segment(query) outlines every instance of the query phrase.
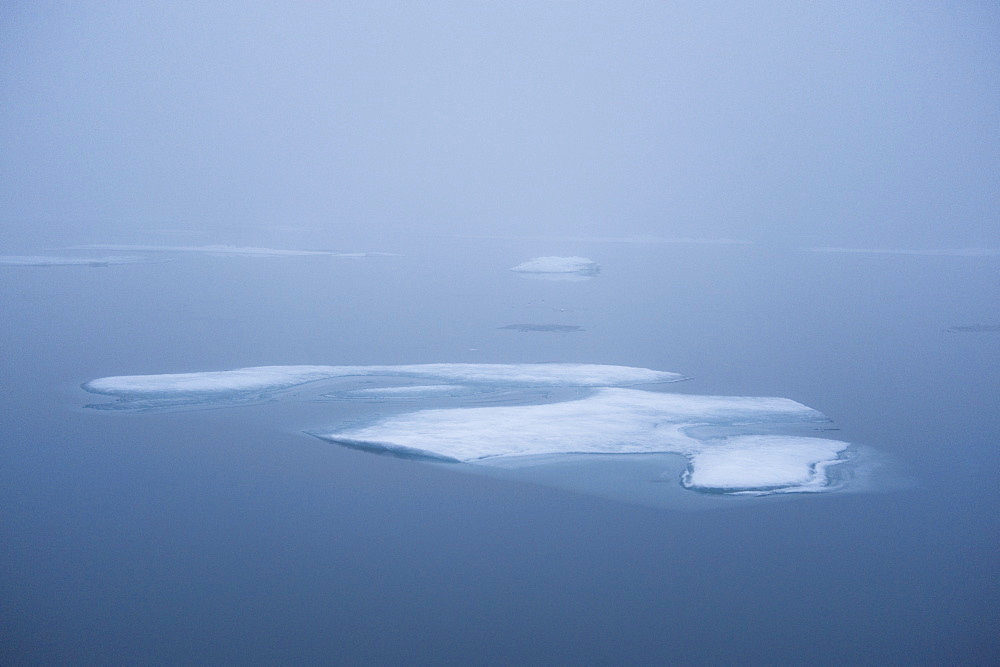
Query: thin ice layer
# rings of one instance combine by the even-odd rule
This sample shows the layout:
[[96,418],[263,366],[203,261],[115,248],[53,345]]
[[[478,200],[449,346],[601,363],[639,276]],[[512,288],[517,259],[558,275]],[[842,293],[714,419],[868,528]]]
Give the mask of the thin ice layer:
[[428,378],[442,381],[478,384],[500,384],[513,387],[550,386],[588,387],[595,386],[621,386],[650,383],[675,382],[686,378],[676,373],[613,365],[555,363],[551,364],[436,364],[357,366],[263,366],[224,371],[153,375],[119,376],[96,379],[81,385],[88,392],[115,396],[123,399],[200,398],[221,399],[276,391],[315,381],[354,376],[388,376]]

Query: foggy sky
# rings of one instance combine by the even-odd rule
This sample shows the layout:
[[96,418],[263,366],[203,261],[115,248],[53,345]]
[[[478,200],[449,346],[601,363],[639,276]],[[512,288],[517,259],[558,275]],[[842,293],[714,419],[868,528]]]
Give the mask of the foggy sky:
[[156,229],[202,229],[216,242],[252,243],[254,229],[275,225],[317,229],[317,240],[414,234],[654,236],[728,237],[766,243],[910,247],[996,247],[1000,134],[997,7],[985,2],[335,2],[212,3],[44,2],[33,0],[0,6],[0,240],[7,255],[66,242],[148,242]]

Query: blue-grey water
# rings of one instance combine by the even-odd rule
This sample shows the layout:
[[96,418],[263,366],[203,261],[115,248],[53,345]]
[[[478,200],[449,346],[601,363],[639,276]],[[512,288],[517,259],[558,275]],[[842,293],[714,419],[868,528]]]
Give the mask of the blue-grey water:
[[[456,664],[639,664],[736,662],[762,664],[987,664],[1000,658],[996,644],[1000,518],[1000,335],[988,328],[998,323],[1000,258],[805,252],[767,245],[615,243],[581,240],[427,238],[336,249],[399,252],[397,257],[218,257],[176,252],[169,262],[101,267],[1,267],[3,400],[0,502],[5,539],[0,614],[4,663],[374,662]],[[680,372],[694,379],[668,388],[686,393],[789,397],[830,416],[831,437],[870,447],[886,462],[876,484],[863,492],[720,500],[710,506],[663,506],[523,479],[467,474],[448,466],[374,455],[333,445],[302,432],[355,419],[371,406],[363,401],[285,401],[197,410],[113,412],[85,408],[99,399],[78,385],[103,376],[202,371],[275,364],[382,364],[547,361],[617,364]],[[532,257],[552,254],[591,257],[602,266],[594,279],[575,282],[531,280],[508,269]],[[523,323],[580,327],[580,331],[524,331],[503,327]],[[689,495],[667,479],[644,491]]]

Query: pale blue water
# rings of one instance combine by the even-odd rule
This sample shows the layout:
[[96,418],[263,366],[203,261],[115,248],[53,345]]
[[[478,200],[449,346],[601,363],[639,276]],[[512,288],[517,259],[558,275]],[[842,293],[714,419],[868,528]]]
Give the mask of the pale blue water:
[[[566,241],[426,239],[384,247],[346,249],[399,251],[403,256],[354,260],[323,257],[245,258],[178,255],[169,263],[95,267],[2,267],[3,331],[2,501],[5,542],[0,612],[4,663],[295,661],[446,663],[640,663],[737,661],[755,663],[987,663],[998,659],[994,628],[998,592],[1000,335],[987,329],[1000,319],[999,258],[828,254],[749,245],[646,245]],[[574,482],[593,473],[593,461],[569,460],[531,480],[506,473],[466,475],[446,466],[339,448],[301,432],[366,418],[367,401],[284,401],[220,409],[114,414],[84,408],[96,398],[78,388],[83,381],[110,375],[203,371],[259,365],[543,361],[620,364],[684,373],[694,379],[670,388],[687,393],[789,397],[831,416],[832,437],[871,447],[889,462],[875,492],[697,501],[673,482],[683,463],[641,491],[678,498],[661,506],[616,490],[617,479],[647,465],[652,481],[661,463],[647,458],[610,461],[598,488]],[[542,255],[584,255],[601,264],[599,276],[579,283],[530,280],[507,269]],[[521,331],[503,326],[525,324],[580,326],[582,331]],[[985,324],[985,331],[947,330]]]

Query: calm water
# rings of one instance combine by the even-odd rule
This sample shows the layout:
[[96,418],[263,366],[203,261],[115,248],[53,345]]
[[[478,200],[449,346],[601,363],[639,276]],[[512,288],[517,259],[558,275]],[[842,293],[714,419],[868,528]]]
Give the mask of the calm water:
[[[669,245],[525,240],[429,239],[393,246],[342,249],[399,251],[403,256],[354,260],[323,257],[251,258],[178,255],[169,263],[102,267],[1,267],[3,324],[2,519],[5,538],[0,614],[4,663],[78,662],[363,661],[423,663],[660,663],[664,662],[995,663],[1000,521],[1000,334],[988,331],[948,332],[949,327],[1000,324],[1000,257],[825,254],[749,245]],[[449,467],[343,449],[301,433],[359,418],[363,402],[288,401],[221,409],[115,414],[86,409],[96,398],[78,389],[85,380],[112,375],[200,371],[273,364],[372,364],[543,361],[620,364],[680,372],[695,379],[668,388],[689,393],[789,397],[832,417],[835,438],[871,446],[890,462],[875,492],[739,500],[710,507],[656,507],[614,498],[506,477],[465,474]],[[590,256],[602,265],[600,276],[581,282],[532,281],[507,269],[532,257],[549,254]],[[579,326],[581,331],[521,331],[503,326],[523,324]]]

